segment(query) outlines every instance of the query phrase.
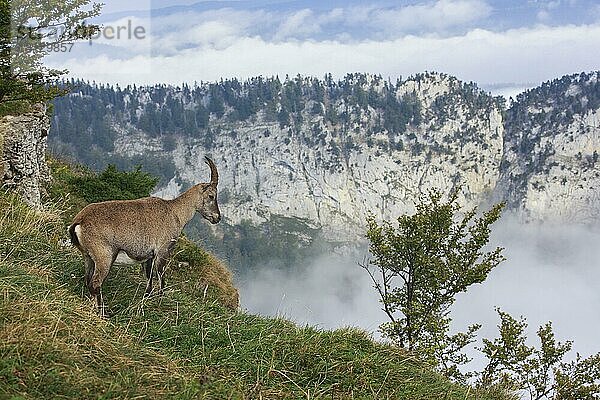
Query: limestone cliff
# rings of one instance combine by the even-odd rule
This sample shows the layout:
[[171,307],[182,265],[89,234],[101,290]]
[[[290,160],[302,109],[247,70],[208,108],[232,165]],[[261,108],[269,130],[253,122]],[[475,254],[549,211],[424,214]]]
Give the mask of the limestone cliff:
[[124,167],[140,163],[164,179],[157,195],[169,197],[209,176],[202,159],[206,153],[213,157],[221,172],[220,202],[226,223],[236,224],[246,219],[258,224],[280,216],[293,217],[311,227],[322,229],[330,240],[363,236],[365,216],[370,212],[381,218],[393,218],[412,209],[415,198],[431,187],[447,191],[462,184],[461,202],[468,207],[491,201],[507,200],[509,207],[527,218],[578,221],[597,220],[600,215],[600,199],[598,193],[600,95],[599,72],[562,77],[523,94],[507,109],[503,100],[446,74],[424,73],[393,83],[376,75],[352,74],[335,83],[329,75],[322,80],[297,76],[286,80],[257,78],[246,82],[230,81],[186,87],[155,86],[119,88],[84,86],[69,96],[56,101],[53,146],[57,152],[74,156],[91,165],[101,166],[108,159]]
[[3,188],[14,190],[22,195],[26,202],[33,207],[41,207],[41,196],[44,184],[49,180],[49,172],[46,160],[47,137],[50,126],[50,120],[46,112],[46,106],[38,105],[32,108],[30,112],[16,116],[5,116],[0,121],[0,182]]
[[[412,209],[414,199],[429,188],[439,188],[447,192],[459,184],[463,184],[463,203],[477,205],[496,185],[502,152],[503,127],[500,106],[488,95],[451,77],[437,74],[427,74],[408,79],[396,88],[393,95],[400,99],[410,97],[419,107],[419,114],[403,133],[393,133],[377,127],[378,110],[372,107],[358,108],[341,99],[332,104],[339,114],[347,113],[349,117],[346,123],[331,124],[322,113],[311,113],[312,104],[307,104],[300,114],[302,123],[292,126],[282,126],[276,121],[269,120],[262,111],[254,120],[231,123],[226,118],[211,120],[211,128],[220,132],[208,146],[203,138],[179,138],[170,153],[175,163],[176,175],[157,195],[173,196],[187,186],[206,178],[208,170],[202,161],[204,154],[211,154],[220,169],[221,207],[227,223],[236,224],[246,218],[258,223],[269,220],[274,214],[299,218],[316,227],[322,227],[329,238],[361,236],[366,215],[369,211],[383,218],[392,218]],[[132,157],[164,152],[164,140],[121,128],[115,144],[115,153]],[[363,83],[365,92],[372,88],[380,91],[384,82],[371,77]],[[468,93],[473,97],[465,98],[463,93]]]
[[507,113],[504,143],[505,148],[501,168],[501,177],[496,190],[497,196],[507,198],[511,207],[520,211],[526,219],[553,219],[565,222],[589,222],[600,220],[600,164],[598,160],[600,149],[600,72],[587,74],[583,73],[564,77],[545,84],[521,95]]

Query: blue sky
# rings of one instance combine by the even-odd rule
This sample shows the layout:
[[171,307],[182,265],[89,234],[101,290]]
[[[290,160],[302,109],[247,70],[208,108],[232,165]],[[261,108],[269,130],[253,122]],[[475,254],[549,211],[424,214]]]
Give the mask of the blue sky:
[[331,71],[338,78],[349,72],[369,72],[391,77],[406,76],[427,70],[445,72],[494,90],[507,93],[570,73],[600,69],[600,4],[594,0],[560,0],[490,1],[486,0],[370,1],[311,0],[295,1],[239,1],[135,0],[127,2],[108,0],[99,21],[108,28],[142,27],[145,34],[140,40],[123,37],[119,40],[103,37],[88,43],[79,44],[69,53],[51,55],[48,60],[52,65],[69,69],[74,77],[113,83],[174,83],[214,80],[233,77],[244,78],[259,75],[292,75],[301,74],[321,76]]

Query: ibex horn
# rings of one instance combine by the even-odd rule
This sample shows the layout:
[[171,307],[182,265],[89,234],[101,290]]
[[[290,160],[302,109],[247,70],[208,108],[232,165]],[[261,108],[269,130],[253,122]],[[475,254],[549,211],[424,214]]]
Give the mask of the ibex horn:
[[211,173],[211,184],[216,185],[218,184],[218,173],[216,165],[214,163],[209,157],[205,156],[205,160],[209,167],[210,167]]

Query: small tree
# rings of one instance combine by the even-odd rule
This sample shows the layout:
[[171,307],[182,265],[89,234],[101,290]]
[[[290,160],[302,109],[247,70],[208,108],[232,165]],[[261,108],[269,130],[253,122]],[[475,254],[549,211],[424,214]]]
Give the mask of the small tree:
[[540,349],[527,345],[524,331],[528,325],[522,316],[518,321],[507,313],[497,309],[500,318],[499,337],[493,340],[483,339],[484,346],[480,349],[487,358],[488,364],[480,375],[477,384],[481,388],[495,387],[510,391],[519,390],[525,393],[532,400],[546,399],[565,400],[592,400],[600,398],[600,353],[583,359],[578,353],[575,360],[568,362],[564,361],[564,357],[572,349],[572,341],[562,343],[556,341],[551,322],[539,327],[537,334],[540,341]]
[[457,294],[465,291],[473,284],[483,282],[491,270],[504,260],[501,247],[485,253],[482,249],[489,241],[490,227],[500,216],[504,204],[497,204],[477,219],[476,209],[469,210],[459,218],[458,191],[451,193],[447,201],[443,201],[440,192],[433,190],[420,200],[413,215],[399,216],[397,227],[386,221],[380,224],[372,216],[368,217],[368,235],[372,260],[361,265],[369,274],[379,295],[383,310],[389,318],[389,322],[382,324],[380,329],[384,335],[400,346],[417,352],[436,364],[443,373],[450,377],[462,380],[467,377],[459,372],[458,366],[470,360],[460,352],[462,348],[473,341],[479,325],[469,327],[467,333],[449,334],[449,310]]

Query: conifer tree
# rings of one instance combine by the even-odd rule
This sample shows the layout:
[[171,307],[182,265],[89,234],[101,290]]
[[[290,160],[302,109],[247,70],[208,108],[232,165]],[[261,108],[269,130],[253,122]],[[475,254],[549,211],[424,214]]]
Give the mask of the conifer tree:
[[43,57],[51,51],[66,51],[75,40],[91,38],[99,30],[97,26],[86,24],[86,20],[99,14],[102,5],[88,0],[73,0],[66,2],[62,0],[46,0],[42,1],[22,0],[0,0],[0,108],[9,109],[21,105],[52,99],[62,92],[56,84],[58,78],[66,72],[46,67],[42,62]]

